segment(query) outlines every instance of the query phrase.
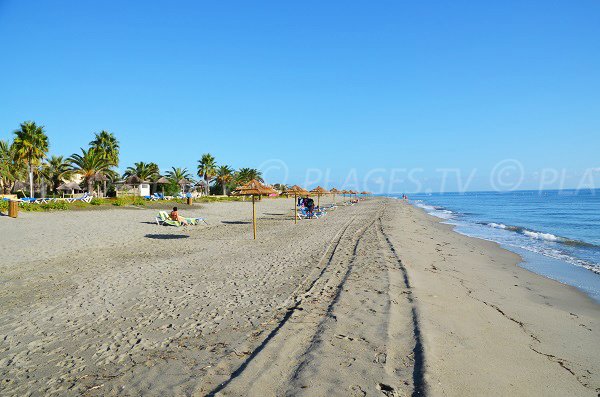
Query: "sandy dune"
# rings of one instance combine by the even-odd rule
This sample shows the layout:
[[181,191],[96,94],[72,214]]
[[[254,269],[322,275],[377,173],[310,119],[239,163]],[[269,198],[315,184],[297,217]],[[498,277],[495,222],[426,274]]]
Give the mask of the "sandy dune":
[[516,267],[517,257],[490,243],[461,236],[418,210],[395,200],[373,199],[352,207],[340,207],[322,219],[292,224],[292,200],[264,200],[258,204],[259,241],[251,240],[250,203],[214,203],[182,213],[206,217],[210,225],[181,229],[160,227],[152,223],[155,211],[122,209],[73,213],[24,214],[16,221],[0,216],[2,259],[0,266],[0,395],[76,395],[95,396],[118,395],[324,395],[389,396],[414,395],[597,395],[600,387],[599,307],[579,292]]

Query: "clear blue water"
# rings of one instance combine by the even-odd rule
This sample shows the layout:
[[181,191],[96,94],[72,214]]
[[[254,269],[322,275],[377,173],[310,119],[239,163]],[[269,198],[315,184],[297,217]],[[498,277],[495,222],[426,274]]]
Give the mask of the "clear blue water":
[[582,289],[595,299],[600,301],[600,189],[595,190],[527,191],[503,192],[480,192],[433,194],[415,194],[409,196],[411,203],[457,227],[454,230],[467,235],[497,242],[504,247],[519,253],[524,259],[523,267],[548,277]]

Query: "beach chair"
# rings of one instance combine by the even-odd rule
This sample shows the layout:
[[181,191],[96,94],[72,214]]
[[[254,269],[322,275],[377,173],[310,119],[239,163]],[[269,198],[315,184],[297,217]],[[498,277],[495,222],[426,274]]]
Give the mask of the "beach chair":
[[168,215],[166,211],[159,211],[158,215],[156,217],[156,221],[157,225],[169,226],[173,226],[178,227],[182,226],[181,222],[172,220]]
[[[166,211],[159,211],[159,212],[156,218],[156,223],[159,225],[166,225],[179,227],[184,225],[181,222],[172,220]],[[208,225],[208,223],[202,218],[184,218],[189,225],[198,225],[201,221]]]
[[312,214],[310,213],[308,209],[304,207],[300,207],[298,212],[297,215],[299,219],[317,219],[325,215],[325,212],[315,209]]
[[90,203],[93,197],[89,194],[86,192],[80,197],[76,198],[72,198],[70,202],[67,198],[67,202],[71,203],[77,201],[81,201],[86,203]]

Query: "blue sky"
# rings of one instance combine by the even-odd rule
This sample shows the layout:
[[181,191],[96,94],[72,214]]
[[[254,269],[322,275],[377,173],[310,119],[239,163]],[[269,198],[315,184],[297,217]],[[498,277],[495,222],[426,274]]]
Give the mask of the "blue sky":
[[[226,2],[20,1],[0,0],[0,139],[7,139],[24,119],[43,123],[50,138],[52,154],[69,155],[88,143],[94,132],[104,129],[115,133],[122,143],[121,169],[137,161],[154,161],[163,169],[178,165],[194,170],[202,153],[211,152],[221,164],[265,168],[268,182],[306,183],[399,191],[417,190],[407,175],[412,170],[421,190],[485,190],[491,187],[490,173],[501,160],[516,159],[524,171],[520,188],[537,188],[545,168],[556,170],[558,177],[546,173],[544,187],[580,187],[600,183],[600,130],[600,1],[436,2],[380,1]],[[462,178],[447,177],[442,187],[443,169],[456,169]],[[264,165],[284,162],[287,171]],[[510,185],[510,174],[500,181]]]

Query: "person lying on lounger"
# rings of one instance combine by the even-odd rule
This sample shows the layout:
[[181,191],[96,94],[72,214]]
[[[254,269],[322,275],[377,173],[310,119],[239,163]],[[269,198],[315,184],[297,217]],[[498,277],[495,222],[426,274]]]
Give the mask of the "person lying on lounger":
[[178,215],[178,211],[177,207],[173,207],[173,211],[170,213],[170,217],[173,221],[177,221],[186,226],[190,224],[186,221],[186,219]]

